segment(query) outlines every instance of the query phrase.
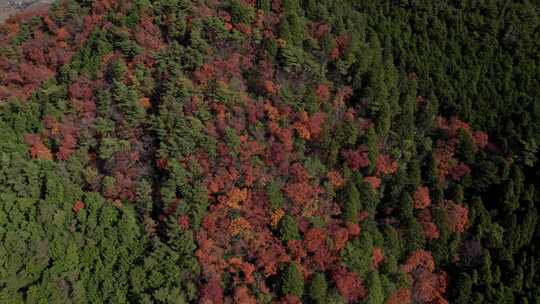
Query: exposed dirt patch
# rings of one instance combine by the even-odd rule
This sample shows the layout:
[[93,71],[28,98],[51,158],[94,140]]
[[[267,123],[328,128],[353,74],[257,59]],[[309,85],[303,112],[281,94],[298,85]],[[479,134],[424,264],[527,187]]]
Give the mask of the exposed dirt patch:
[[0,22],[4,21],[11,16],[19,12],[39,9],[52,3],[54,0],[0,0]]

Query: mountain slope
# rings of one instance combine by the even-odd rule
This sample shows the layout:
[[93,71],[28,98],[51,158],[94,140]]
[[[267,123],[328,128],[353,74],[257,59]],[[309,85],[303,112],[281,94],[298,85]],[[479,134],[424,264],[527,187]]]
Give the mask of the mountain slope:
[[538,200],[538,149],[540,118],[538,103],[538,7],[529,3],[473,3],[396,1],[253,1],[115,0],[69,1],[55,2],[49,10],[16,16],[0,26],[0,164],[0,302],[13,303],[456,303],[539,303]]

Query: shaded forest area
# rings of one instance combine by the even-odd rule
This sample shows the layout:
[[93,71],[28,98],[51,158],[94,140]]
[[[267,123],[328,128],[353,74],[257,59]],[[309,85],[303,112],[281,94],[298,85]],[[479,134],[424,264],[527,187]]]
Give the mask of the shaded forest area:
[[0,303],[334,303],[389,304],[540,303],[540,224],[538,220],[540,174],[537,149],[540,142],[540,6],[535,1],[297,0],[60,0],[46,9],[15,15],[0,25]]

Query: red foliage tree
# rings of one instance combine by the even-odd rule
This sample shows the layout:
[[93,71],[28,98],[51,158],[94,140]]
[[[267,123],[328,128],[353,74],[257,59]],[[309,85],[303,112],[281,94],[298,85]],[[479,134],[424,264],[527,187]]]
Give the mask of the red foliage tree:
[[410,289],[406,288],[401,288],[396,291],[390,295],[390,297],[386,300],[385,304],[408,304],[412,303],[412,294]]
[[419,212],[418,216],[418,219],[421,225],[422,225],[424,237],[429,241],[440,238],[440,232],[438,228],[435,223],[432,222],[432,218],[431,213],[429,209],[423,209]]
[[332,277],[336,285],[337,290],[343,297],[347,302],[353,302],[358,300],[362,298],[367,294],[367,290],[363,285],[358,276],[355,272],[351,272],[343,267],[339,267],[332,272]]
[[329,56],[331,60],[335,60],[339,58],[340,54],[340,51],[338,47],[334,47],[330,53],[330,56]]
[[223,290],[220,281],[214,277],[206,284],[202,287],[200,293],[199,304],[223,304]]
[[182,230],[186,230],[189,229],[190,225],[189,217],[185,215],[180,215],[178,219],[178,223],[180,227]]
[[321,189],[318,187],[310,185],[308,182],[302,181],[303,182],[290,183],[286,185],[283,189],[284,193],[296,204],[301,205],[308,203],[320,193]]
[[255,298],[251,295],[248,288],[244,286],[240,286],[235,289],[234,294],[234,299],[235,303],[250,304],[257,304],[257,302]]
[[424,186],[421,186],[415,191],[414,196],[414,203],[415,208],[419,209],[423,209],[428,207],[431,205],[431,201],[428,188]]
[[74,203],[72,210],[74,213],[78,213],[81,210],[85,208],[85,205],[82,201],[78,200]]
[[234,26],[234,27],[239,31],[244,34],[249,35],[252,33],[252,30],[250,26],[243,23],[239,23]]
[[33,61],[37,64],[45,64],[46,62],[44,50],[44,46],[40,45],[38,41],[34,40],[30,40],[26,42],[25,42],[22,47],[23,51],[29,60]]
[[381,183],[381,179],[375,176],[367,176],[369,177],[365,177],[364,180],[365,181],[369,183],[373,189],[378,189],[380,187]]
[[482,149],[486,147],[489,142],[488,135],[484,132],[480,131],[476,131],[473,135],[473,140],[477,148]]
[[351,37],[348,33],[344,33],[342,34],[336,38],[336,42],[338,46],[341,50],[344,50],[346,48],[347,48],[351,41]]
[[75,82],[69,86],[69,95],[71,99],[87,100],[93,97],[93,90],[91,82],[87,79],[83,77],[79,77],[81,78],[78,78],[76,82]]
[[293,150],[293,132],[292,128],[277,128],[274,133],[277,138],[282,142],[285,152],[289,152]]
[[153,50],[158,50],[162,47],[161,35],[161,31],[147,16],[143,16],[139,25],[134,32],[135,39],[140,45],[146,48]]
[[381,248],[379,247],[375,247],[372,252],[372,263],[373,267],[377,268],[382,261],[384,260],[384,256]]
[[30,149],[30,154],[32,158],[37,159],[52,160],[53,158],[51,151],[40,141],[33,145]]
[[327,101],[329,99],[330,95],[330,91],[327,85],[325,84],[319,84],[316,89],[315,92],[316,95],[318,100],[321,102]]
[[279,91],[279,86],[270,80],[266,80],[264,81],[263,82],[263,87],[266,93],[270,95],[276,95]]
[[228,259],[229,269],[231,273],[237,274],[235,278],[235,282],[239,283],[243,283],[252,284],[256,281],[253,275],[255,268],[253,264],[247,262],[243,262],[242,259],[235,257]]
[[222,59],[220,58],[214,60],[213,65],[217,75],[217,78],[224,83],[229,83],[233,77],[240,77],[241,68],[248,68],[252,65],[251,57],[245,57],[241,55],[237,52],[234,52],[227,57]]
[[353,170],[357,170],[361,168],[367,167],[369,164],[368,154],[365,147],[360,147],[359,149],[355,150],[346,150],[342,152],[342,154],[346,161],[349,167]]
[[318,250],[320,248],[324,246],[325,242],[326,235],[324,231],[322,229],[318,228],[310,228],[306,233],[304,237],[304,244],[306,248],[309,252],[314,252]]
[[443,296],[446,291],[447,285],[447,277],[446,272],[434,273],[435,267],[435,263],[430,252],[423,250],[417,250],[411,254],[402,267],[402,270],[410,275],[413,279],[412,294],[413,301],[416,303],[444,303],[444,298]]
[[96,0],[92,5],[92,13],[100,15],[105,13],[105,12],[113,7],[114,2],[110,0]]
[[446,132],[447,136],[453,138],[457,136],[460,130],[463,130],[467,132],[470,132],[470,126],[466,123],[462,121],[455,117],[452,117],[449,121],[443,117],[439,116],[436,119],[436,123],[438,128]]
[[414,275],[414,279],[412,288],[413,294],[412,293],[414,303],[447,303],[443,296],[446,291],[448,283],[448,279],[446,273],[442,272],[441,274],[435,274],[425,269],[418,269]]
[[361,229],[359,225],[354,223],[349,222],[348,221],[346,225],[350,236],[356,236],[360,235]]
[[358,215],[358,219],[359,221],[363,221],[369,217],[369,213],[365,210],[361,211]]
[[59,160],[67,160],[71,154],[75,151],[77,143],[76,133],[77,129],[66,126],[60,126],[61,139],[59,145],[59,149],[56,155]]
[[331,26],[325,23],[319,22],[317,22],[312,24],[311,29],[312,30],[311,32],[314,38],[318,39],[316,40],[320,39],[326,34],[331,31]]
[[336,189],[342,188],[345,184],[345,180],[344,179],[339,172],[335,171],[329,171],[326,176],[331,184]]
[[20,64],[20,74],[25,81],[26,82],[33,85],[38,85],[42,83],[46,80],[54,76],[55,72],[43,65],[36,65],[25,63]]
[[336,228],[333,232],[333,237],[335,249],[339,251],[340,250],[344,248],[349,238],[348,231],[346,228],[338,227],[340,228]]
[[307,249],[300,240],[289,240],[287,243],[287,248],[290,256],[292,260],[296,261],[299,265],[300,264],[302,259],[304,259],[307,255],[306,249]]
[[467,132],[470,132],[471,129],[469,124],[466,123],[460,120],[456,117],[452,117],[450,121],[450,135],[453,137],[457,136],[459,130],[463,130]]
[[328,269],[334,263],[338,260],[338,258],[330,249],[325,246],[323,246],[316,251],[312,258],[312,262],[313,262],[315,267],[312,269],[317,269],[324,270]]
[[397,170],[397,162],[390,159],[390,156],[381,154],[377,159],[376,174],[380,176],[381,174],[386,175],[392,174],[396,172]]
[[437,147],[434,152],[434,158],[437,168],[437,178],[440,183],[444,182],[449,174],[456,164],[456,160],[454,157],[455,150],[454,146],[449,144],[442,141],[437,141]]
[[74,152],[74,149],[69,148],[65,147],[60,147],[56,155],[59,160],[65,160],[69,159],[70,155]]
[[69,39],[70,34],[69,33],[65,27],[60,27],[62,28],[58,28],[55,33],[58,40],[63,41],[65,41],[68,37]]
[[156,160],[156,166],[161,169],[166,169],[168,165],[168,161],[165,159],[160,158]]
[[260,238],[260,242],[265,242],[264,244],[260,244],[260,246],[256,246],[255,251],[255,256],[257,256],[256,264],[257,268],[261,269],[265,277],[268,277],[277,273],[280,263],[288,262],[290,259],[286,253],[285,248],[276,240],[269,237],[264,237],[260,234],[255,237]]
[[297,297],[298,296],[287,294],[289,295],[285,295],[281,301],[280,304],[302,304],[301,300]]
[[213,77],[215,72],[213,66],[207,63],[204,63],[199,69],[194,72],[194,78],[198,84],[204,84]]
[[50,150],[44,145],[40,136],[36,134],[26,134],[24,137],[25,143],[30,146],[30,148],[29,152],[31,157],[35,159],[53,160],[53,156]]
[[290,173],[294,180],[300,182],[308,181],[310,179],[310,175],[306,168],[299,163],[298,162],[291,165],[290,169]]
[[225,267],[224,262],[222,258],[223,249],[218,246],[215,242],[202,235],[198,235],[198,239],[197,241],[199,249],[195,251],[195,255],[202,267],[202,273],[207,277],[220,277],[221,270]]
[[326,114],[323,112],[315,112],[310,118],[308,124],[309,131],[311,135],[311,138],[316,138],[321,133],[323,129],[323,125],[326,118]]
[[348,86],[343,86],[335,95],[335,97],[333,101],[333,107],[336,109],[340,109],[345,107],[347,102],[352,95],[353,91],[352,87]]
[[468,222],[468,209],[461,205],[456,204],[450,200],[445,203],[444,209],[446,210],[448,221],[449,226],[452,231],[456,233],[462,233],[464,232]]
[[435,262],[430,252],[425,250],[418,250],[411,253],[407,259],[405,263],[401,268],[404,272],[408,273],[412,272],[415,268],[421,267],[426,269],[430,271],[434,271],[435,267]]

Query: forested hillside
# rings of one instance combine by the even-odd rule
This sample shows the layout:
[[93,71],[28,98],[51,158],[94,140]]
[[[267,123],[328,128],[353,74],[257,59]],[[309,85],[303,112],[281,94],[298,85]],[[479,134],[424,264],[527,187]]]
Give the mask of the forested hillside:
[[0,303],[187,303],[214,304],[290,303],[431,304],[499,303],[540,304],[540,163],[540,5],[537,1],[311,0],[59,0],[48,9],[16,15],[0,25]]

